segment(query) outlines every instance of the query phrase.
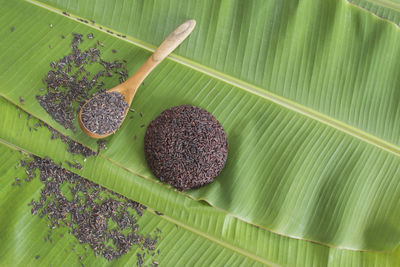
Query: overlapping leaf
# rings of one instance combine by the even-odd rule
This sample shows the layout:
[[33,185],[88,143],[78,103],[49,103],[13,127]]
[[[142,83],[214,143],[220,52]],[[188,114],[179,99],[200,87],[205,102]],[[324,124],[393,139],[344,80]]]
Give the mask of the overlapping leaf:
[[[164,214],[162,217],[148,214],[140,220],[141,225],[151,222],[145,229],[150,232],[157,227],[162,229],[163,234],[158,247],[162,253],[157,260],[163,265],[186,266],[193,263],[201,265],[224,265],[228,261],[233,266],[262,264],[273,266],[340,266],[352,264],[356,266],[394,266],[400,261],[400,251],[386,252],[359,252],[333,248],[311,242],[285,237],[254,226],[200,202],[191,199],[135,175],[119,167],[101,156],[96,158],[87,158],[81,171],[73,168],[69,169],[91,180],[148,206],[152,214],[156,210]],[[27,125],[27,114],[0,97],[0,111],[3,115],[0,120],[0,147],[2,151],[1,190],[2,197],[0,218],[13,218],[9,220],[2,220],[0,236],[5,237],[1,247],[0,265],[39,265],[48,264],[69,265],[79,263],[77,256],[69,250],[74,238],[67,235],[63,238],[55,238],[54,245],[43,241],[46,235],[46,222],[31,215],[28,205],[32,198],[38,198],[40,183],[34,181],[19,188],[12,185],[16,177],[24,178],[24,169],[16,168],[22,155],[14,149],[21,149],[43,157],[49,156],[57,162],[74,161],[83,162],[84,158],[78,155],[74,156],[66,151],[66,145],[59,140],[49,141],[51,134],[45,127],[30,131]],[[102,259],[91,256],[83,262],[87,265],[125,265],[129,263],[135,264],[135,250],[115,262],[108,263]],[[207,255],[209,249],[218,251],[220,254]],[[31,118],[29,125],[37,124],[36,118]],[[34,258],[38,255],[42,256],[40,262]],[[181,230],[180,234],[175,233],[175,229]],[[55,235],[65,233],[59,230]],[[5,148],[5,144],[11,148]]]

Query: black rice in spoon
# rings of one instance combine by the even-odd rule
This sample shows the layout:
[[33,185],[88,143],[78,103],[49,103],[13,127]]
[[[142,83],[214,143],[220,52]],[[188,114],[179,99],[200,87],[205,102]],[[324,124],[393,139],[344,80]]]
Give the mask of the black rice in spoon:
[[88,130],[92,132],[100,135],[112,133],[116,131],[121,125],[123,121],[129,106],[126,101],[125,96],[117,92],[106,92],[98,95],[93,98],[82,107],[81,111],[81,115],[82,121],[84,125]]
[[222,171],[226,162],[228,154],[228,141],[224,130],[222,126],[212,114],[202,108],[188,105],[183,105],[166,110],[153,121],[150,124],[147,129],[145,139],[145,151],[146,159],[153,173],[162,181],[170,184],[182,191],[203,186],[212,182],[217,175]]

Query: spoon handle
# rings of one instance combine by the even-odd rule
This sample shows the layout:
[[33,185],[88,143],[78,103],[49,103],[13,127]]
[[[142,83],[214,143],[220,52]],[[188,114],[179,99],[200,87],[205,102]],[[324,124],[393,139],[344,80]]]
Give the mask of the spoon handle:
[[196,24],[196,20],[188,20],[173,31],[155,51],[149,60],[151,60],[153,68],[156,66],[174,50],[186,39],[193,30]]
[[127,99],[128,104],[130,104],[138,88],[145,78],[150,74],[153,69],[185,40],[193,30],[196,24],[196,20],[188,20],[172,32],[155,51],[153,54],[140,69],[123,84],[125,88],[129,90],[130,99]]

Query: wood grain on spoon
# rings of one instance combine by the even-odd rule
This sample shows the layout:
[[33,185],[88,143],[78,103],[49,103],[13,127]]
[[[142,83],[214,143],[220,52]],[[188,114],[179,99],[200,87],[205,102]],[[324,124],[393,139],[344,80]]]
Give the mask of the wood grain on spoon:
[[[144,80],[151,72],[154,68],[158,65],[174,50],[186,39],[193,30],[196,24],[196,20],[188,20],[172,32],[155,51],[152,55],[139,70],[126,81],[111,89],[107,91],[110,92],[116,91],[124,95],[129,106],[130,106],[135,95],[137,90]],[[88,100],[81,108],[79,112],[79,117],[78,121],[81,128],[87,135],[93,138],[104,138],[114,133],[119,129],[117,129],[113,132],[101,135],[95,133],[87,129],[83,123],[81,118],[82,112],[83,107],[91,100]],[[127,109],[126,113],[129,111]]]

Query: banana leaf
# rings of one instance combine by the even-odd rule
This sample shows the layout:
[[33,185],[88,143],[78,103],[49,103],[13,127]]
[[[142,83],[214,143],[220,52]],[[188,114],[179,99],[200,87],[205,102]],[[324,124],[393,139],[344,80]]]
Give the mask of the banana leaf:
[[[145,231],[150,232],[156,228],[162,229],[163,235],[158,247],[161,253],[157,261],[162,265],[172,266],[203,265],[218,266],[229,264],[231,266],[256,266],[260,264],[267,266],[345,266],[352,264],[354,266],[394,266],[400,262],[400,248],[388,252],[354,251],[335,248],[279,235],[247,223],[204,203],[193,200],[166,188],[161,187],[111,163],[102,157],[86,158],[83,170],[78,170],[63,164],[64,167],[129,198],[148,206],[148,210],[139,222],[146,227]],[[84,157],[67,152],[67,145],[59,140],[50,141],[52,134],[47,128],[40,128],[36,131],[30,130],[27,124],[28,115],[3,98],[0,98],[0,113],[4,115],[0,120],[0,152],[2,165],[0,174],[2,191],[0,218],[12,218],[8,220],[2,219],[0,225],[2,241],[0,249],[0,266],[36,266],[49,265],[68,266],[83,263],[87,266],[99,264],[106,266],[124,266],[128,264],[136,264],[136,251],[133,251],[117,260],[110,263],[91,254],[83,262],[79,262],[76,255],[70,251],[71,245],[76,239],[67,234],[65,228],[56,229],[54,244],[42,241],[47,235],[47,222],[31,214],[29,204],[32,199],[38,199],[41,185],[35,180],[20,187],[11,186],[16,177],[25,177],[24,169],[16,168],[23,155],[18,151],[43,157],[50,156],[55,162],[78,161],[83,163]],[[40,121],[32,117],[28,123],[33,126]],[[155,216],[157,210],[163,216]],[[181,236],[174,230],[179,229]],[[214,249],[216,254],[209,255]],[[77,253],[86,253],[82,249]],[[63,238],[56,237],[63,234]],[[35,259],[40,254],[39,260]]]
[[[170,230],[171,222],[182,225],[189,240],[202,240],[196,245],[191,241],[192,253],[173,245],[176,241],[164,241],[171,256],[164,258],[164,262],[175,266],[196,263],[220,265],[225,261],[230,265],[252,265],[253,261],[268,264],[301,266],[353,264],[390,266],[398,262],[400,192],[399,188],[398,108],[399,70],[399,31],[394,24],[380,19],[370,13],[341,1],[329,1],[326,5],[315,1],[291,2],[191,1],[185,2],[117,1],[115,6],[107,1],[79,1],[3,2],[0,20],[0,34],[0,94],[7,100],[2,100],[1,137],[4,143],[41,156],[49,156],[60,161],[70,157],[61,144],[49,143],[50,132],[28,132],[25,122],[17,123],[18,111],[11,102],[81,143],[94,147],[95,142],[81,133],[75,134],[54,122],[35,100],[50,62],[63,56],[69,48],[71,32],[93,33],[105,44],[104,57],[112,57],[112,48],[129,61],[128,66],[132,75],[168,33],[187,18],[194,18],[199,22],[196,31],[168,60],[159,66],[140,89],[133,103],[134,108],[144,113],[144,119],[126,121],[120,131],[109,139],[109,148],[98,157],[86,160],[81,175],[165,214],[165,217],[147,215]],[[226,168],[213,184],[184,194],[173,190],[157,181],[148,169],[143,154],[143,122],[147,124],[165,108],[187,103],[202,106],[216,115],[226,129],[230,143],[230,152]],[[24,262],[14,253],[19,249],[25,254],[27,248],[16,248],[10,222],[5,223],[9,238],[2,251],[13,251],[3,263],[35,263],[32,257]],[[203,261],[189,255],[207,255],[199,246],[210,247],[210,251],[224,251],[220,256],[204,256]],[[127,41],[97,29],[100,25],[105,29],[128,35]],[[13,216],[22,223],[33,219],[24,217],[30,211],[26,209]],[[40,233],[39,227],[32,231],[33,237],[22,240],[22,244],[29,245]],[[66,264],[65,256],[51,253],[47,256]],[[357,250],[384,250],[388,252],[361,252],[342,250],[335,247]],[[77,17],[96,21],[95,25],[77,22]],[[14,204],[13,212],[27,203],[26,199]],[[68,11],[73,17],[62,16],[61,11]],[[19,103],[19,96],[24,96],[25,104]],[[62,34],[70,36],[65,41],[60,38]],[[110,82],[105,86],[112,87],[118,81]],[[26,194],[31,198],[38,189]],[[121,260],[121,265],[131,259]]]

